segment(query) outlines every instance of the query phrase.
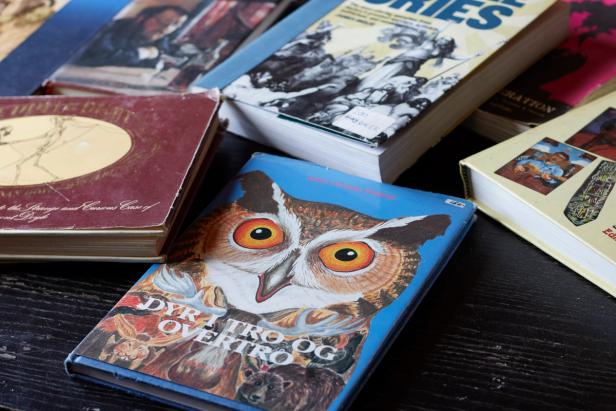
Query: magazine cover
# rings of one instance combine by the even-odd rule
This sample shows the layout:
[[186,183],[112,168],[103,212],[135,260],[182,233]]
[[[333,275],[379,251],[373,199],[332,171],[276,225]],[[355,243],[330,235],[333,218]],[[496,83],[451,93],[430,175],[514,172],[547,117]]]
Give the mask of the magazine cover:
[[[616,77],[616,3],[612,0],[561,0],[570,4],[571,8],[569,27],[569,35],[566,41],[547,55],[480,108],[493,114],[504,116],[512,120],[535,125],[543,123],[557,117],[586,100],[603,85],[609,88],[607,83]],[[616,83],[611,89],[616,89]]]
[[373,145],[380,144],[417,117],[553,3],[552,1],[485,3],[474,2],[461,8],[442,2],[433,3],[361,0],[345,0],[309,26],[305,31],[258,64],[227,87],[224,92],[228,97]]
[[[467,231],[473,218],[474,206],[465,200],[371,182],[304,162],[267,155],[255,155],[237,177],[178,242],[168,264],[153,266],[67,358],[67,371],[88,375],[88,368],[119,376],[103,380],[108,384],[132,388],[150,394],[158,387],[157,399],[170,399],[169,391],[239,409],[258,408],[273,410],[320,410],[340,408],[348,402],[435,279]],[[137,387],[123,383],[128,380],[141,384]]]
[[[558,237],[543,238],[511,222],[505,205],[485,206],[482,200],[476,199],[480,208],[559,260],[612,294],[616,295],[616,174],[616,92],[571,111],[563,116],[477,154],[462,162],[463,172],[465,167],[486,177],[494,184],[507,190],[531,209],[519,216],[530,216],[533,212],[559,228]],[[575,258],[557,251],[557,247],[567,243],[572,250],[570,237],[590,248],[586,256]],[[602,261],[603,266],[589,263],[592,257],[596,261]],[[471,183],[469,194],[474,194]]]
[[177,91],[185,90],[193,81],[225,59],[265,20],[281,0],[133,0],[105,27],[66,65],[60,68],[54,75],[53,80],[62,83],[72,83],[111,89]]

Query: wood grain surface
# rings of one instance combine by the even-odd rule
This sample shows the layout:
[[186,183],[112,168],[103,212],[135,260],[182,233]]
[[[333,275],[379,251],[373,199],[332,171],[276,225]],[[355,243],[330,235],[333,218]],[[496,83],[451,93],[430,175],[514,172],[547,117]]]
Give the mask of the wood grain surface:
[[[352,409],[581,409],[616,409],[616,300],[489,218],[479,214],[477,222],[434,286],[352,404]],[[148,267],[142,264],[64,263],[45,264],[0,264],[0,405],[9,409],[40,410],[59,409],[82,410],[154,410],[167,408],[150,401],[95,385],[71,380],[64,372],[62,363],[65,357],[141,275]],[[488,146],[488,142],[462,129],[458,129],[425,155],[417,164],[400,178],[397,184],[460,196],[462,189],[456,161]],[[272,151],[230,135],[226,135],[188,219],[193,219],[236,172],[255,150]]]

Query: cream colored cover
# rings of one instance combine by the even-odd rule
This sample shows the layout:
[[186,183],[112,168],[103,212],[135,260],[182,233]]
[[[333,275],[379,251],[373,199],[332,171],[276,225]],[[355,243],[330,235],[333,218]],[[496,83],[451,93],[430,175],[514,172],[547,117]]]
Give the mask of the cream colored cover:
[[[610,278],[615,278],[616,273],[616,92],[602,98],[464,160],[460,163],[467,190],[467,196],[476,201],[479,208],[517,233],[612,294],[616,296],[616,288]],[[590,247],[613,264],[609,272],[591,273],[581,267],[573,258],[561,254],[553,248],[558,238],[537,238],[485,204],[485,199],[475,199],[469,169],[486,177],[518,198],[547,218],[572,234],[576,239]]]

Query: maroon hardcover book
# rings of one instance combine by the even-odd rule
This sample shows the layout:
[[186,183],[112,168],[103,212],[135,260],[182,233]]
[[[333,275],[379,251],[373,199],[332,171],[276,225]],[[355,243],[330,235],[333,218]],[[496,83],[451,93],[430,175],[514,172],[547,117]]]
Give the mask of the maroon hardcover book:
[[76,235],[104,231],[133,236],[155,235],[160,249],[191,192],[190,187],[203,171],[208,150],[215,139],[215,115],[219,101],[217,92],[194,94],[132,97],[122,96],[98,97],[33,97],[0,99],[0,246],[3,238],[25,235],[65,234]]

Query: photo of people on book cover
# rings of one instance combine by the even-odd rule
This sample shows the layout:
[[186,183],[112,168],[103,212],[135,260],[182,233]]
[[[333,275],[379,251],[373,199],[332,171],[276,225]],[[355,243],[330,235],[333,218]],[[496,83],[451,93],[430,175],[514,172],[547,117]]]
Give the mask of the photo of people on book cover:
[[543,194],[548,194],[565,182],[574,175],[592,162],[596,157],[583,151],[546,137],[496,171],[495,173],[519,184]]
[[566,140],[567,143],[585,150],[612,160],[616,160],[616,108],[609,108],[573,136]]
[[45,22],[49,18],[67,4],[69,0],[0,0],[0,61],[23,42]]
[[104,318],[76,350],[77,354],[169,381],[252,406],[269,410],[327,410],[352,377],[371,330],[371,322],[375,315],[395,302],[417,275],[428,247],[444,235],[452,220],[448,214],[417,215],[385,219],[377,218],[334,204],[303,200],[290,195],[264,171],[254,170],[241,175],[225,193],[237,193],[223,201],[195,223],[177,244],[168,264],[153,267]]
[[[499,20],[491,30],[471,28],[460,19],[447,21],[415,14],[397,4],[388,5],[356,0],[347,0],[314,23],[306,30],[255,67],[225,88],[225,95],[241,102],[258,106],[328,130],[340,135],[375,146],[385,141],[427,109],[480,63],[509,39],[530,17],[530,8],[511,11],[517,18]],[[356,124],[362,120],[373,126],[362,131]]]
[[277,4],[277,0],[252,1],[246,0],[135,0],[127,6],[106,26],[96,36],[69,64],[62,67],[54,76],[56,81],[114,88],[173,90],[185,90],[192,82],[228,57],[252,32],[264,20]]
[[616,77],[616,24],[616,3],[611,0],[561,0],[570,4],[571,10],[569,25],[569,33],[568,38],[481,107],[492,113],[505,116],[514,120],[537,124],[543,123],[559,116],[586,100],[593,92]]

